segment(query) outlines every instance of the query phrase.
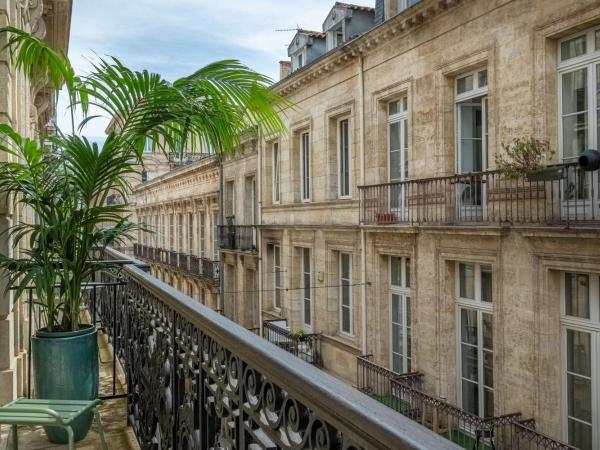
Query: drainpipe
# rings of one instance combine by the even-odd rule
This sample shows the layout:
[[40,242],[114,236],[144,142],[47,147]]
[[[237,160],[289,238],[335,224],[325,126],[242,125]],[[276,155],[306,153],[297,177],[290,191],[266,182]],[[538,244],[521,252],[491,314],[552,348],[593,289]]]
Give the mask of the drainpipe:
[[[363,55],[359,54],[359,77],[360,115],[359,119],[360,159],[360,185],[365,185],[365,104],[364,81],[364,64]],[[367,307],[366,303],[367,299],[366,284],[367,280],[366,273],[367,260],[366,251],[366,235],[365,230],[361,227],[360,231],[361,237],[361,299],[362,341],[362,354],[367,355]]]

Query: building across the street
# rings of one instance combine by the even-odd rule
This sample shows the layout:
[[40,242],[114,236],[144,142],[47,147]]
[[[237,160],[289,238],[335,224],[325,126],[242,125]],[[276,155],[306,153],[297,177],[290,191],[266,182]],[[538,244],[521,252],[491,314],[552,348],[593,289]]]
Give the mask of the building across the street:
[[[393,408],[443,434],[450,429],[450,416],[457,418],[462,433],[475,439],[479,430],[513,424],[534,427],[550,443],[561,440],[581,449],[600,448],[600,223],[599,172],[583,172],[576,161],[585,149],[598,149],[600,131],[600,4],[594,0],[376,0],[374,8],[335,2],[320,31],[298,30],[288,49],[290,60],[281,62],[282,79],[272,87],[295,105],[283,114],[288,132],[271,138],[259,134],[244,142],[244,151],[220,164],[208,158],[140,185],[135,192],[138,217],[160,232],[142,237],[137,247],[154,249],[152,271],[161,278],[272,341],[385,402],[402,401]],[[504,146],[533,139],[549,143],[543,170],[511,177],[499,165]],[[220,286],[190,273],[189,263],[201,257],[218,261]]]

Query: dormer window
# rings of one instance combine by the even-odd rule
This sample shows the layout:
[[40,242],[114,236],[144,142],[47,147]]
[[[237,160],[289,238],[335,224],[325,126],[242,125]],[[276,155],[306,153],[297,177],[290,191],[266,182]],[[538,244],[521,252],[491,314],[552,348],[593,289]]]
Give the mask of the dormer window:
[[303,67],[304,63],[303,59],[303,55],[304,54],[300,53],[297,58],[297,68],[299,69]]
[[338,47],[342,45],[344,41],[344,37],[343,32],[341,28],[339,28],[339,29],[335,31],[334,38],[334,47]]

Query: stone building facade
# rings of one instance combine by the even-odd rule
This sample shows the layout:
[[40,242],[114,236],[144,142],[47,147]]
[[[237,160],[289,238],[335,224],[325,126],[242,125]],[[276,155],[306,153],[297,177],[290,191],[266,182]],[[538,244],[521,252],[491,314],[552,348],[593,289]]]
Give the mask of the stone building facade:
[[135,186],[132,195],[137,220],[147,226],[148,232],[140,232],[137,242],[134,246],[135,255],[149,261],[151,265],[151,272],[154,276],[214,309],[220,309],[219,294],[219,280],[220,274],[218,236],[219,212],[219,165],[214,157],[207,155],[198,160],[171,170],[164,174]]
[[[46,128],[54,114],[55,99],[50,86],[42,85],[33,85],[10,61],[8,51],[4,50],[0,55],[0,122],[9,124],[22,135],[33,138],[38,137],[40,132],[46,132]],[[22,301],[15,302],[12,294],[6,292],[6,278],[2,278],[0,286],[0,405],[26,392],[27,374],[27,326],[26,308]],[[30,0],[26,1],[6,0],[0,6],[0,25],[17,27],[32,33],[47,42],[55,49],[66,53],[68,49],[72,2],[68,0]],[[14,224],[23,221],[33,221],[31,211],[15,208],[13,204],[3,198],[0,209],[0,229],[3,233]],[[3,238],[1,242],[1,252],[7,256],[25,249],[13,249],[10,240]],[[11,156],[3,152],[0,157],[4,161],[10,160]],[[1,37],[3,47],[7,40],[7,35]]]
[[[386,0],[378,3],[371,29],[295,70],[273,87],[296,105],[283,116],[290,131],[276,139],[264,139],[259,147],[261,300],[263,319],[285,319],[291,330],[320,333],[324,368],[354,384],[357,355],[371,354],[374,361],[398,373],[423,372],[424,390],[479,416],[495,416],[517,412],[535,419],[539,430],[582,448],[600,448],[600,325],[598,172],[583,173],[571,165],[585,148],[598,149],[600,104],[600,6],[596,0],[426,0],[411,2]],[[562,164],[545,178],[524,177],[515,182],[494,171],[503,143],[530,136],[547,141],[554,152],[545,163]]]

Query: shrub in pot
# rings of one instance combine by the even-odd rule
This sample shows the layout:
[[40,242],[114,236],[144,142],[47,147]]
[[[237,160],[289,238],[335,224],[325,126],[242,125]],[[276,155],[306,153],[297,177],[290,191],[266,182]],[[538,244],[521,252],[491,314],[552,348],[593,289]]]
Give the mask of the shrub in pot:
[[548,142],[529,137],[530,138],[516,138],[509,144],[502,144],[503,153],[496,154],[495,157],[496,166],[503,178],[509,180],[513,180],[525,178],[530,181],[539,181],[559,179],[562,175],[562,171],[555,167],[545,165],[544,162],[550,160],[554,154],[554,151],[550,149]]
[[[3,27],[0,32],[9,34],[6,47],[17,69],[22,70],[34,85],[52,87],[56,94],[64,85],[71,112],[71,135],[65,135],[58,131],[57,135],[39,141],[22,137],[7,125],[0,125],[0,150],[9,154],[9,162],[0,163],[0,194],[14,202],[17,208],[28,208],[36,215],[35,223],[18,223],[8,231],[15,247],[30,248],[18,258],[0,254],[0,267],[8,273],[17,298],[31,285],[35,291],[35,302],[42,310],[46,326],[37,332],[32,345],[35,394],[40,398],[89,399],[98,397],[98,367],[96,331],[93,325],[79,323],[85,287],[95,272],[111,268],[109,264],[93,260],[92,252],[133,239],[134,231],[149,231],[147,226],[129,223],[127,197],[130,190],[129,180],[139,179],[143,169],[143,151],[149,139],[154,150],[169,154],[171,149],[199,152],[233,153],[238,148],[242,134],[259,125],[265,136],[276,136],[285,130],[279,112],[292,105],[269,89],[271,80],[230,59],[213,63],[171,83],[154,73],[130,70],[115,58],[99,59],[86,76],[77,76],[67,57],[56,52],[40,39],[13,27]],[[101,147],[75,134],[97,117],[110,118],[113,130]],[[92,418],[84,418],[74,428],[76,441],[87,433]],[[66,442],[66,435],[61,430],[47,429],[48,437],[55,442]],[[76,129],[75,111],[81,112],[83,119]],[[120,203],[109,201],[115,194],[124,200]],[[94,107],[99,114],[90,115],[90,106]]]

